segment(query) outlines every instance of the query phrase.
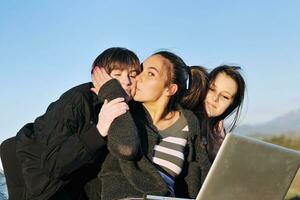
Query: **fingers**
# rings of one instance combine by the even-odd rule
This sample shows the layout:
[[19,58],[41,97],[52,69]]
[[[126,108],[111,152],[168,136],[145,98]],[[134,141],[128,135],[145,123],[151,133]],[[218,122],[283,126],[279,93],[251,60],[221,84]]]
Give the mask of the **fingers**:
[[110,75],[108,74],[104,68],[100,68],[101,74],[103,78],[107,79],[111,79]]
[[93,72],[91,78],[95,89],[92,89],[92,91],[96,93],[97,95],[99,91],[102,86],[107,82],[112,79],[108,73],[107,73],[103,67],[96,66],[93,70]]
[[128,105],[124,102],[114,103],[115,104],[110,104],[110,102],[107,104],[102,106],[101,112],[108,121],[112,120],[121,115],[126,113],[129,109]]
[[97,96],[100,88],[100,84],[99,86],[97,79],[96,81],[96,76],[94,72],[93,72],[91,76],[92,82],[94,87],[90,89],[92,90],[91,91],[95,93]]
[[112,109],[110,114],[112,119],[114,119],[120,116],[121,115],[125,114],[127,111],[128,110],[126,106],[125,105],[123,106],[119,105],[118,108],[116,108]]
[[224,120],[221,120],[220,123],[223,127],[224,124]]
[[99,85],[99,84],[98,81],[99,83],[98,77],[96,73],[93,73],[91,76],[93,84],[95,85]]
[[94,73],[95,75],[96,81],[101,82],[102,82],[112,79],[111,77],[106,71],[103,67],[98,67],[97,65],[94,69]]
[[218,127],[218,131],[220,135],[220,136],[224,137],[225,135],[224,124],[224,120],[220,120],[222,121],[219,121]]
[[109,106],[106,99],[103,105],[101,110],[100,111],[98,119],[97,128],[99,131],[100,135],[103,135],[101,136],[106,137],[108,133],[109,128],[111,125],[111,124],[115,119],[116,118],[126,113],[128,109],[128,105],[124,102],[117,103]]
[[120,98],[116,98],[107,103],[108,105],[112,105],[120,103],[125,101],[126,100],[122,97],[118,97]]
[[113,111],[116,110],[115,112],[119,110],[125,111],[125,113],[128,109],[129,111],[129,109],[128,105],[124,102],[120,102],[122,103],[118,103],[112,106],[112,109]]
[[96,79],[98,82],[103,79],[103,71],[105,71],[106,72],[104,68],[102,67],[100,67],[96,66],[94,70],[94,74]]
[[104,137],[107,135],[109,127],[114,120],[116,118],[126,113],[129,108],[127,104],[124,100],[126,100],[124,98],[120,97],[121,98],[117,98],[109,102],[106,100],[105,100],[99,113],[98,118],[97,128],[102,136]]
[[95,67],[92,74],[92,80],[94,85],[101,86],[101,81],[103,78],[102,79],[102,74],[100,69],[99,67]]
[[90,90],[97,95],[98,95],[98,90],[97,92],[96,88],[91,88]]
[[[114,99],[109,102],[106,99],[105,101],[103,105],[102,104],[101,113],[103,113],[105,115],[111,115],[115,116],[115,113],[117,113],[116,115],[120,116],[120,112],[122,114],[126,113],[127,110],[129,110],[129,107],[125,101],[124,101],[125,99],[121,97]],[[106,117],[109,118],[109,117],[110,116]],[[114,116],[113,118],[115,118]]]
[[118,110],[122,110],[122,112],[126,112],[128,109],[129,111],[129,109],[128,105],[124,102],[121,102],[117,103],[113,104],[113,105],[108,103],[107,106],[106,104],[103,110],[105,110],[105,113],[108,114],[113,115],[114,113],[120,111]]

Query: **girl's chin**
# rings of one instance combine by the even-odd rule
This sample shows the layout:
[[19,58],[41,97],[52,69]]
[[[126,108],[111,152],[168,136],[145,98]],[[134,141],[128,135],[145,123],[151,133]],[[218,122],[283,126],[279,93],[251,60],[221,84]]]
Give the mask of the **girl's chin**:
[[134,95],[136,96],[133,96],[133,100],[139,102],[140,102],[140,99],[138,95]]
[[207,112],[207,115],[209,118],[214,117],[214,116],[213,112]]

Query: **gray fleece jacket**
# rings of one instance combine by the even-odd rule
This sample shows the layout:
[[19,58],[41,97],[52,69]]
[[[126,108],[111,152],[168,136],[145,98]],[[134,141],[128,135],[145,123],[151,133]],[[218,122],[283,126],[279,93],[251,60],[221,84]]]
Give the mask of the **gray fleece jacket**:
[[[138,133],[141,146],[139,155],[133,160],[126,160],[109,153],[102,166],[97,178],[91,181],[86,185],[86,189],[89,199],[97,199],[106,200],[119,199],[131,197],[142,197],[148,194],[165,196],[169,196],[167,186],[159,173],[157,168],[152,162],[152,158],[154,151],[154,147],[161,139],[156,128],[153,124],[149,115],[140,103],[133,102],[130,106],[130,110],[137,128]],[[195,115],[191,111],[182,109],[181,111],[187,121],[189,129],[188,142],[185,153],[185,161],[182,172],[175,180],[175,193],[176,197],[195,198],[207,174],[210,167],[210,163],[202,140],[200,134],[199,122]],[[110,83],[110,96],[116,90]],[[109,134],[118,134],[118,129],[113,133],[110,129]]]

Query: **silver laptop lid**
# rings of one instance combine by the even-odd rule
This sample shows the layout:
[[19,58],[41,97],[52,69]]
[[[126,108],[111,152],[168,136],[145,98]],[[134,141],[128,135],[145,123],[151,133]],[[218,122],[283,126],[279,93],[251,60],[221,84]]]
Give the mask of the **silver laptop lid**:
[[231,133],[227,135],[212,166],[200,191],[196,199],[199,200],[233,200],[237,199],[248,200],[283,200],[292,181],[296,173],[300,166],[300,152],[292,150],[275,145],[251,138]]

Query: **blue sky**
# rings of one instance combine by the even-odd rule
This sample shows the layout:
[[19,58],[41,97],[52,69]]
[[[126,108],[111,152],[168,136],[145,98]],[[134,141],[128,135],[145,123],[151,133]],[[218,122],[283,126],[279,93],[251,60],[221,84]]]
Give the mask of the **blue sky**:
[[136,52],[142,60],[157,50],[166,49],[178,54],[190,65],[203,65],[210,69],[221,64],[237,64],[242,66],[247,85],[247,99],[242,124],[254,124],[264,122],[292,110],[298,109],[300,100],[299,87],[300,69],[299,65],[300,47],[300,11],[300,1],[296,0],[282,1],[260,1],[256,0],[250,1],[181,1],[177,0],[169,1],[156,0],[148,1],[131,0],[102,2],[98,1],[68,1],[64,0],[42,1],[23,1],[12,0],[0,2],[0,84],[1,90],[0,113],[0,141],[15,134],[25,123],[33,121],[36,117],[44,113],[50,102],[54,101],[66,90],[76,85],[90,80],[90,66],[97,55],[107,48],[114,46],[126,47]]

